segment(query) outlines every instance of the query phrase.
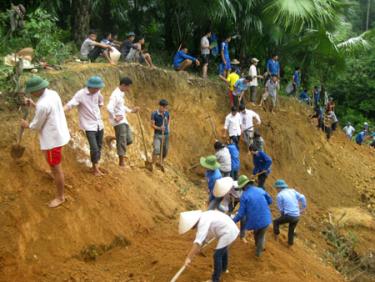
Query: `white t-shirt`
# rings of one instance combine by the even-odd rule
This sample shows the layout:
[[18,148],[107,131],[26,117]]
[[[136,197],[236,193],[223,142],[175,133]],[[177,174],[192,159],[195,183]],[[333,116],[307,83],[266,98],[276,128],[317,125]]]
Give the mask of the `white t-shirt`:
[[250,86],[258,86],[257,77],[257,71],[256,66],[252,64],[249,69],[249,76],[251,76],[253,78],[251,82],[250,81]]
[[241,112],[240,114],[241,118],[241,127],[242,131],[248,130],[252,130],[253,132],[254,128],[253,120],[254,118],[257,120],[258,124],[261,124],[261,120],[259,115],[255,112],[251,110],[247,109],[246,108],[245,113]]
[[228,246],[235,241],[239,233],[239,229],[231,218],[226,214],[216,210],[210,210],[202,213],[198,224],[196,237],[194,243],[201,245],[205,242],[215,237],[218,241],[218,245],[217,243],[216,249],[220,249]]
[[[112,126],[116,126],[122,124],[128,124],[128,121],[126,115],[128,113],[133,111],[125,105],[125,93],[123,92],[117,87],[111,94],[109,102],[107,106],[107,109],[109,113],[109,118],[112,125]],[[116,115],[123,116],[123,119],[118,122],[115,121],[115,116],[118,116]]]
[[343,129],[347,136],[352,137],[353,133],[355,132],[355,128],[354,127],[350,125],[351,126],[345,126]]
[[[204,55],[209,55],[210,53],[209,45],[210,45],[209,41],[207,37],[208,36],[203,36],[201,39],[201,54]],[[203,47],[207,47],[208,48],[203,48]]]
[[81,46],[80,52],[82,57],[87,57],[90,52],[94,49],[95,45],[94,46],[95,41],[94,41],[89,38],[88,38],[86,39],[85,39]]
[[217,160],[220,164],[220,170],[223,172],[231,172],[231,156],[228,148],[226,147],[224,147],[216,152],[215,155],[217,159]]
[[36,104],[36,108],[35,115],[29,127],[31,129],[39,131],[39,135],[40,143],[41,150],[48,150],[66,145],[70,141],[70,136],[62,103],[60,97],[57,92],[49,89],[45,89],[44,93],[41,95]]
[[239,113],[235,113],[237,114],[233,116],[231,112],[230,114],[227,115],[225,120],[224,129],[228,130],[229,136],[240,136],[241,134],[241,117]]

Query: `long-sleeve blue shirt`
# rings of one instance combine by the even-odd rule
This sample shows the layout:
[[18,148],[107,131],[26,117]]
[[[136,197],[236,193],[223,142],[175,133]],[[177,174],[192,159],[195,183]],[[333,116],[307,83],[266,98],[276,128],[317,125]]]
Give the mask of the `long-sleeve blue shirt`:
[[272,221],[272,215],[269,207],[272,203],[272,197],[264,190],[254,186],[248,185],[246,191],[242,195],[240,199],[240,207],[237,214],[233,219],[236,223],[246,216],[246,221],[245,228],[248,230],[256,230],[264,228],[269,225]]
[[271,75],[279,75],[280,71],[280,66],[279,62],[272,59],[269,59],[267,62],[267,71],[270,72]]
[[211,201],[214,197],[213,195],[213,191],[215,184],[216,180],[222,178],[222,177],[221,173],[219,169],[214,169],[216,170],[207,170],[205,175],[207,179],[208,184],[208,188],[210,195],[210,199]]
[[305,209],[307,205],[305,196],[302,194],[293,189],[287,188],[288,189],[283,189],[278,193],[277,198],[277,204],[281,214],[283,215],[287,215],[295,217],[299,217],[300,215],[300,208],[299,204],[301,203],[302,209]]
[[235,144],[229,144],[227,147],[229,150],[231,157],[231,170],[234,171],[239,171],[240,167],[240,156],[239,151]]
[[195,63],[196,59],[196,58],[187,54],[181,50],[175,54],[173,61],[173,64],[175,69],[179,68],[180,64],[185,60],[188,59]]
[[258,151],[256,155],[253,155],[253,162],[254,166],[253,173],[254,175],[261,172],[262,171],[266,170],[267,171],[266,176],[267,174],[268,176],[271,171],[272,159],[267,154],[262,151]]

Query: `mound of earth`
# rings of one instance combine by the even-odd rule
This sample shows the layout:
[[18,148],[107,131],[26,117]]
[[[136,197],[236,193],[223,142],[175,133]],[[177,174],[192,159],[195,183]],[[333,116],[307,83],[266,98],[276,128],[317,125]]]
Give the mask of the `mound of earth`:
[[[67,115],[72,140],[64,150],[63,166],[66,176],[67,203],[52,211],[46,205],[54,194],[54,186],[39,148],[38,138],[35,133],[26,132],[23,139],[26,150],[21,160],[13,160],[10,155],[10,148],[16,138],[17,128],[21,114],[5,110],[1,111],[0,164],[0,281],[169,281],[182,264],[194,237],[191,232],[184,236],[177,235],[178,216],[181,211],[205,208],[207,197],[203,171],[197,164],[200,156],[213,153],[214,134],[207,118],[211,116],[219,133],[229,108],[225,88],[221,83],[203,80],[186,74],[128,64],[116,67],[99,64],[82,65],[72,64],[65,67],[63,71],[41,74],[50,80],[52,88],[59,92],[64,102],[68,101],[91,75],[101,75],[106,83],[103,93],[106,103],[122,75],[130,76],[134,82],[132,93],[127,96],[127,103],[141,107],[141,116],[149,152],[151,152],[152,132],[149,119],[151,111],[156,109],[158,100],[162,97],[170,100],[172,121],[170,142],[171,146],[165,173],[156,170],[152,173],[143,168],[145,158],[139,125],[135,115],[128,115],[135,139],[128,152],[127,167],[124,171],[117,167],[117,156],[112,144],[107,144],[103,150],[102,166],[108,173],[102,178],[93,177],[89,172],[89,152],[85,136],[78,128],[77,112],[73,111]],[[282,231],[283,243],[274,242],[269,231],[266,251],[261,259],[255,259],[251,233],[248,246],[237,240],[230,250],[230,273],[224,276],[223,281],[344,281],[343,277],[322,258],[327,250],[327,244],[322,234],[329,210],[344,207],[350,214],[352,210],[367,209],[370,218],[375,210],[374,192],[374,153],[368,148],[358,147],[346,140],[344,134],[336,133],[329,144],[308,118],[308,109],[295,101],[283,99],[277,113],[273,115],[256,108],[262,119],[261,132],[266,141],[266,150],[274,160],[273,171],[268,181],[268,190],[275,196],[270,184],[277,178],[285,178],[290,185],[296,187],[307,196],[309,207],[298,228],[298,238],[293,250],[286,247],[286,229]],[[198,256],[178,281],[203,281],[209,278],[212,267],[213,244],[203,251],[206,256]],[[363,225],[358,234],[363,252],[374,247],[375,238],[368,236],[360,237],[368,231]],[[250,173],[252,166],[251,158],[242,147],[242,173]],[[107,113],[103,110],[106,136],[114,135]],[[275,206],[272,212],[277,215]]]

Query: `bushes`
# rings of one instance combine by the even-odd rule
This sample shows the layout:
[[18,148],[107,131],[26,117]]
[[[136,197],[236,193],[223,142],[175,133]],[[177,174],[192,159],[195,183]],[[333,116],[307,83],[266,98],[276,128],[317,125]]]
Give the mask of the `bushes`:
[[3,39],[0,45],[2,55],[15,52],[26,47],[34,47],[36,59],[45,59],[50,63],[54,64],[63,62],[73,51],[71,45],[64,44],[63,41],[66,36],[62,30],[56,26],[57,18],[47,13],[45,10],[39,8],[27,15],[24,27],[23,29],[18,31],[14,36],[6,36],[5,32],[9,20],[9,16],[7,12],[2,13],[0,16],[0,32]]

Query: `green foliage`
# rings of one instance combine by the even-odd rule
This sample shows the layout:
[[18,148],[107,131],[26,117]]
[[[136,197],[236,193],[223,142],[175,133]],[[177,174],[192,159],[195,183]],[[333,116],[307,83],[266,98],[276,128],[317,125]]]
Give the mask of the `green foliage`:
[[[72,52],[72,48],[62,42],[65,34],[57,26],[57,18],[51,15],[44,10],[40,9],[37,9],[28,15],[25,22],[24,28],[14,36],[2,41],[0,46],[2,54],[12,53],[26,47],[33,47],[35,50],[35,55],[37,59],[45,59],[50,63],[54,64],[63,62]],[[1,26],[0,31],[6,29],[7,19],[7,13],[5,12],[0,15]],[[6,34],[2,33],[3,37]]]

